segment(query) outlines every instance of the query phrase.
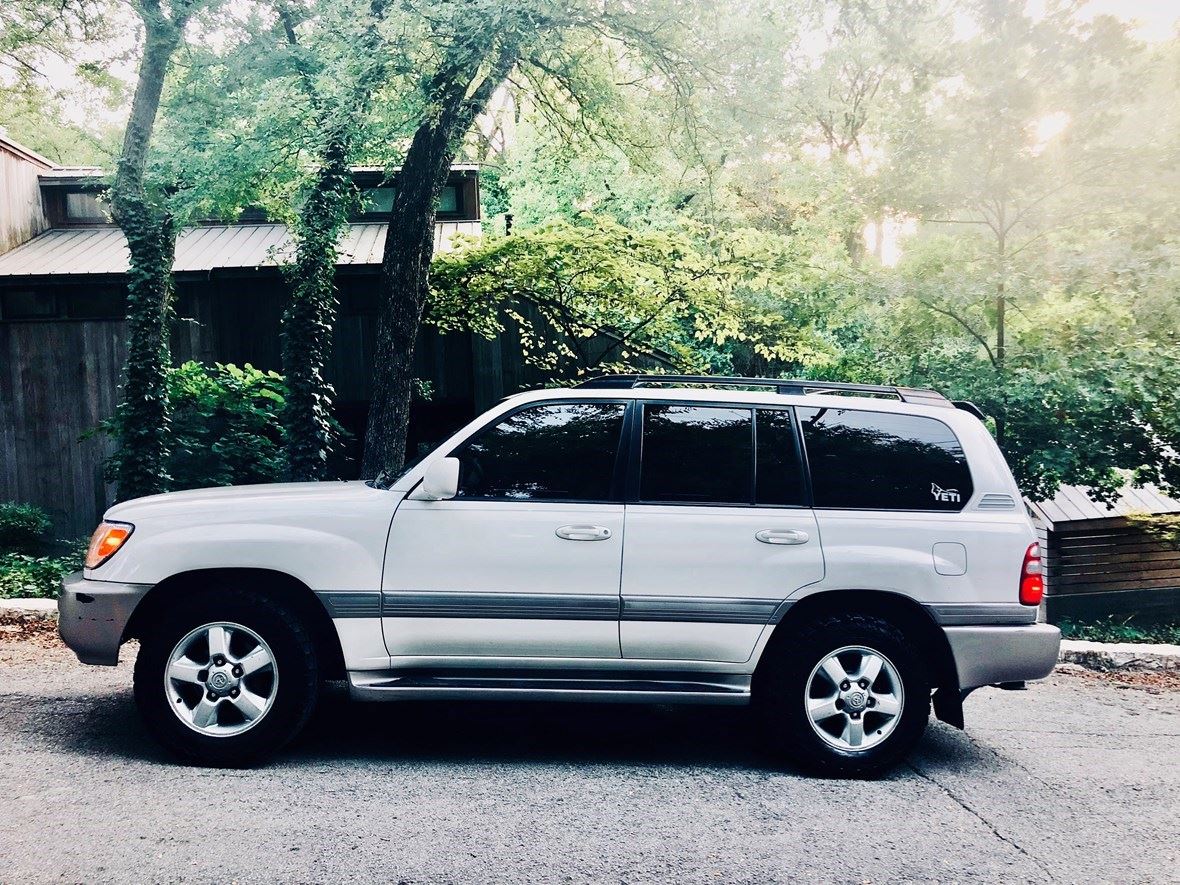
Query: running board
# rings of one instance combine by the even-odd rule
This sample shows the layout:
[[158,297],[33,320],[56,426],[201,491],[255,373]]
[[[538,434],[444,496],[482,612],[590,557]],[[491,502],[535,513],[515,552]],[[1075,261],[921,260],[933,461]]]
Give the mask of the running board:
[[646,674],[639,672],[615,675],[597,674],[590,678],[585,670],[577,678],[567,673],[543,675],[544,671],[526,675],[517,670],[494,676],[483,670],[479,675],[440,671],[357,671],[348,673],[352,698],[360,700],[462,699],[524,701],[528,700],[625,703],[671,703],[744,705],[750,702],[751,675],[687,673],[668,678],[669,674]]

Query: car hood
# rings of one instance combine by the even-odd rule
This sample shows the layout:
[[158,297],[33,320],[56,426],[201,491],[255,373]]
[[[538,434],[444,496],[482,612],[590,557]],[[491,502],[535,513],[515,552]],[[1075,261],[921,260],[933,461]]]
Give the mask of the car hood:
[[229,508],[246,512],[310,505],[383,495],[387,493],[358,480],[354,481],[283,483],[232,486],[173,492],[133,499],[116,505],[106,512],[105,518],[109,520],[133,522],[146,516],[168,515],[181,513],[190,514],[205,511],[223,511]]

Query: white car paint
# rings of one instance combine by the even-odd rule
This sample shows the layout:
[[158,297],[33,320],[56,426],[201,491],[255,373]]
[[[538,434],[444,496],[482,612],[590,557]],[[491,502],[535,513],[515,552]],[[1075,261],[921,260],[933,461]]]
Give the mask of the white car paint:
[[[991,436],[976,418],[960,410],[870,398],[707,390],[568,390],[540,390],[509,398],[456,433],[386,490],[359,482],[278,484],[181,492],[129,501],[111,508],[106,519],[134,524],[135,531],[119,554],[84,576],[93,581],[153,585],[182,572],[220,568],[268,569],[290,575],[318,593],[464,593],[644,597],[712,597],[787,601],[830,590],[887,590],[926,604],[1014,604],[1023,553],[1036,536],[1020,504],[1020,493]],[[691,506],[407,500],[428,468],[479,429],[522,404],[568,399],[698,400],[709,403],[820,407],[926,415],[948,424],[964,445],[975,490],[959,514]],[[752,673],[774,624],[659,621],[374,616],[334,618],[349,669],[371,671],[400,666],[444,665],[593,666],[626,659],[639,668],[668,666]],[[941,573],[935,545],[962,545],[966,567],[964,574]],[[563,540],[553,533],[570,523],[609,529],[609,540]],[[803,532],[808,540],[791,546],[760,543],[754,536],[763,529]],[[1008,510],[982,510],[982,499],[999,495],[1013,502]]]

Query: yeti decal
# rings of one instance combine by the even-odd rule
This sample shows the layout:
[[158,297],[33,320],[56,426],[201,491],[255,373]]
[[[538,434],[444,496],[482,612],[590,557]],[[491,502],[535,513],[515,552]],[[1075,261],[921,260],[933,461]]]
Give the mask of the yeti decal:
[[931,493],[936,501],[947,503],[960,503],[961,499],[960,492],[956,489],[945,489],[934,483],[931,483]]

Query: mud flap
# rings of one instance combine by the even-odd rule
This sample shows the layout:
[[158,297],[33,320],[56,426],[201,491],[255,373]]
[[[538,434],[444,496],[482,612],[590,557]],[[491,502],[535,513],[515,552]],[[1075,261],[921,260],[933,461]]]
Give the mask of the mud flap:
[[935,692],[932,699],[935,715],[941,721],[961,730],[964,728],[963,700],[969,692],[961,692],[948,687],[940,687]]

